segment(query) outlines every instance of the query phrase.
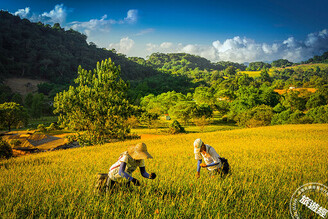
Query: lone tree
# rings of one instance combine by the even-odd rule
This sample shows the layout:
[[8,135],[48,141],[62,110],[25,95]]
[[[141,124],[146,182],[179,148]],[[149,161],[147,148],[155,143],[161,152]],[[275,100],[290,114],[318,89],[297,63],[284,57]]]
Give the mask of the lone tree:
[[85,145],[100,144],[108,142],[112,139],[118,139],[122,140],[128,137],[130,132],[128,125],[125,121],[133,113],[133,107],[128,103],[127,96],[128,84],[123,81],[120,77],[121,72],[120,67],[116,67],[112,61],[109,59],[97,64],[96,69],[88,71],[83,69],[79,65],[78,72],[78,77],[75,79],[76,87],[70,86],[68,91],[64,91],[57,94],[54,100],[55,113],[59,113],[59,123],[64,127],[79,131],[86,131],[78,137],[79,142]]
[[28,121],[28,115],[24,107],[17,103],[13,102],[6,102],[2,104],[0,104],[0,128],[8,129],[10,132],[12,127],[16,127],[20,125],[26,125]]

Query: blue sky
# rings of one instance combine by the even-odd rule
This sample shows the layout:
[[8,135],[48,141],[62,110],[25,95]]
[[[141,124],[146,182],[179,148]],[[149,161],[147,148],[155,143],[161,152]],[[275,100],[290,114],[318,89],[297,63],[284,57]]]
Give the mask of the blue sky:
[[223,1],[219,0],[209,0],[197,1],[193,0],[177,1],[169,0],[165,1],[101,0],[86,1],[82,0],[61,1],[49,0],[45,1],[37,0],[0,0],[0,8],[35,22],[40,21],[51,24],[57,22],[67,29],[72,28],[86,34],[89,42],[92,41],[102,48],[114,49],[128,56],[135,56],[146,57],[154,52],[186,52],[205,57],[214,62],[224,60],[239,62],[266,61],[271,61],[281,58],[285,58],[295,62],[305,60],[315,55],[321,55],[324,51],[328,51],[328,12],[328,1],[324,0],[250,0],[246,1],[238,0]]

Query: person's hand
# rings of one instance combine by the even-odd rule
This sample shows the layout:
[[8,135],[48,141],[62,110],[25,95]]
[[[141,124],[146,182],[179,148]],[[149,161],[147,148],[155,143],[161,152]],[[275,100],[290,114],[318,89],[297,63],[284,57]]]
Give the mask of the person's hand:
[[149,176],[149,179],[155,179],[156,178],[156,174],[155,173],[151,173]]
[[133,177],[132,182],[135,186],[140,186],[140,184],[139,180],[138,180],[134,178]]
[[200,172],[196,172],[196,175],[195,175],[197,179],[200,177]]
[[200,166],[204,168],[208,166],[204,163],[201,163]]

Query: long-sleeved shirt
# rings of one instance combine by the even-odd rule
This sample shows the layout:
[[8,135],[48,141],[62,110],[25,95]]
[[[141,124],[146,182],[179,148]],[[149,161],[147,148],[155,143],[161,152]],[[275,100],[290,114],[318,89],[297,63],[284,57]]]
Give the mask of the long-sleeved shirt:
[[[131,176],[126,172],[125,173],[126,165],[128,165],[124,162],[123,161],[120,165],[119,171],[119,175],[122,177],[123,177],[129,180],[130,181],[132,181],[133,177]],[[146,178],[149,178],[149,175],[146,171],[145,167],[139,167],[140,169],[141,175]]]
[[145,168],[145,164],[144,160],[135,160],[129,155],[127,151],[123,153],[122,153],[117,162],[115,163],[110,167],[108,175],[110,180],[115,181],[120,181],[124,179],[132,180],[133,179],[132,174],[139,166],[142,176],[143,176],[147,178],[150,175],[146,172]]
[[213,147],[212,147],[209,145],[205,145],[206,151],[195,153],[195,159],[197,159],[198,160],[197,165],[197,172],[199,172],[201,167],[200,166],[201,162],[202,164],[202,157],[204,160],[206,165],[208,166],[207,169],[211,171],[216,169],[220,168],[222,164],[221,165],[220,157]]

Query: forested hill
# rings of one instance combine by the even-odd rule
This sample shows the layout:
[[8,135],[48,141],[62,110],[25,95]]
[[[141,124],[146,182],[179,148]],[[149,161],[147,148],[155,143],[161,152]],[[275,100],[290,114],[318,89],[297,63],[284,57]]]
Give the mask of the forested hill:
[[174,71],[181,70],[185,71],[197,69],[202,70],[223,70],[230,66],[234,66],[236,69],[245,70],[246,66],[242,64],[226,61],[222,61],[215,63],[211,62],[205,58],[185,53],[170,53],[166,54],[162,53],[154,53],[149,56],[148,61],[140,58],[133,57],[129,59],[138,63],[143,64],[147,64],[152,66],[158,69],[170,70]]
[[320,56],[315,56],[304,62],[302,62],[303,64],[316,63],[328,63],[328,51],[326,52],[325,52]]
[[236,69],[245,70],[246,66],[241,64],[230,62],[224,62],[212,63],[208,60],[199,56],[182,53],[173,53],[169,54],[155,53],[151,55],[147,60],[135,57],[128,58],[124,55],[118,53],[114,50],[109,50],[102,48],[97,48],[94,43],[87,43],[87,36],[71,29],[66,31],[57,23],[52,26],[41,23],[33,23],[26,19],[22,19],[5,11],[0,11],[0,80],[10,77],[22,77],[38,79],[46,79],[55,84],[66,84],[76,77],[78,65],[82,65],[82,68],[91,70],[95,68],[97,62],[109,58],[121,67],[123,79],[132,81],[152,78],[152,80],[158,80],[158,77],[169,77],[162,74],[165,72],[178,73],[191,78],[192,70],[209,72],[215,70],[223,70],[230,66],[234,66]]
[[114,51],[98,48],[93,43],[87,44],[87,36],[71,29],[66,31],[57,24],[52,27],[41,23],[33,23],[26,19],[22,19],[9,13],[4,11],[0,11],[0,78],[4,78],[17,76],[18,77],[25,77],[43,79],[47,79],[55,83],[66,83],[76,77],[78,65],[85,69],[94,69],[97,62],[109,58],[111,58],[116,64],[121,66],[123,78],[131,80],[139,79],[151,76],[158,73],[152,68],[138,64],[130,60],[123,55],[114,53]]

